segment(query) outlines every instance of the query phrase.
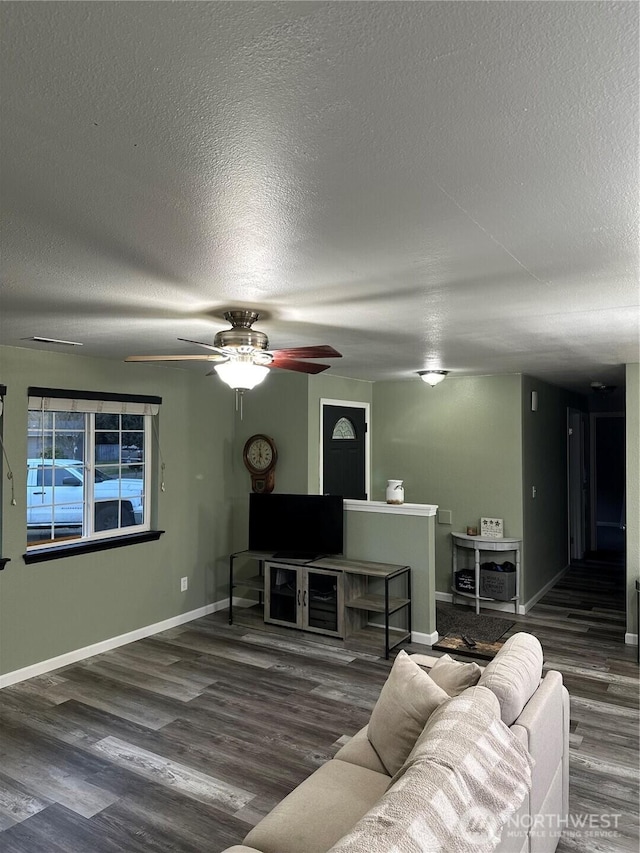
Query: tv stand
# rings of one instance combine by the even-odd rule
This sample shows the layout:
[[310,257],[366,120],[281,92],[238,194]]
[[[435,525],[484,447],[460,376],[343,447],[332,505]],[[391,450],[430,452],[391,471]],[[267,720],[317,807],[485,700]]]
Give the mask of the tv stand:
[[312,562],[318,559],[322,556],[315,553],[303,552],[277,552],[273,554],[273,559],[284,560],[292,560],[308,562]]
[[[341,557],[297,558],[290,555],[282,556],[269,552],[246,550],[229,555],[229,624],[233,624],[233,589],[240,587],[258,592],[258,604],[263,607],[264,621],[271,624],[333,636],[344,640],[347,645],[362,645],[369,651],[383,639],[384,655],[388,660],[390,648],[411,639],[411,566],[352,560]],[[258,575],[242,578],[234,578],[235,562],[240,557],[258,562]],[[404,627],[390,625],[390,617],[397,612],[404,615]],[[383,619],[377,624],[370,621],[376,614]]]

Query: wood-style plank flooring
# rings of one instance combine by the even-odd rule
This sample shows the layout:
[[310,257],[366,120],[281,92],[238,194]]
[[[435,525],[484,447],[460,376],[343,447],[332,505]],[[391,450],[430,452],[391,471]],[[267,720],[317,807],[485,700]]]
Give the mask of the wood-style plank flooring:
[[[219,613],[0,691],[0,849],[5,853],[104,853],[148,851],[218,852],[241,840],[250,828],[366,722],[391,663],[375,655],[343,649],[341,642],[298,632],[265,630],[249,613],[238,614],[242,623],[228,626],[225,613]],[[526,617],[517,617],[513,629],[535,632],[544,646],[546,667],[561,670],[571,695],[571,813],[590,826],[570,829],[560,843],[559,853],[638,852],[638,671],[634,648],[624,646],[623,578],[620,567],[584,563],[575,567]],[[604,815],[616,815],[611,827],[603,827]],[[414,644],[412,651],[430,651]]]

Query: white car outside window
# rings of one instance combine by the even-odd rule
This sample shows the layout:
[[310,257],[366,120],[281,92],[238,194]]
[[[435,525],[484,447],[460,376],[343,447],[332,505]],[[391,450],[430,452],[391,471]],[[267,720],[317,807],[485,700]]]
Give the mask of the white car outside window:
[[[52,524],[62,526],[82,526],[86,499],[84,491],[85,471],[83,463],[73,459],[29,459],[27,475],[27,527],[48,526]],[[97,468],[93,473],[94,482],[95,531],[106,530],[120,526],[124,527],[142,523],[143,515],[143,479],[112,478]]]

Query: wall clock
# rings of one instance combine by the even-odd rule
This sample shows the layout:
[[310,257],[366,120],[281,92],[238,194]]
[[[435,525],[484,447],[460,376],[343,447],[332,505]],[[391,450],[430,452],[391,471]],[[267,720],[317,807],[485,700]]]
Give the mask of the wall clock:
[[247,439],[243,452],[243,461],[251,476],[253,492],[271,493],[275,485],[275,468],[277,460],[277,450],[274,440],[270,437],[263,434],[256,434]]

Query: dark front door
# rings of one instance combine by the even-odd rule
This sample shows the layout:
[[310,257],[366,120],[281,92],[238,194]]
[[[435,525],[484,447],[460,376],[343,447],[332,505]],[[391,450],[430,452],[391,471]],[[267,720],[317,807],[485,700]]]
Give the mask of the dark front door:
[[367,499],[365,488],[365,447],[366,425],[364,408],[358,408],[335,405],[324,405],[323,410],[323,493],[355,499]]

